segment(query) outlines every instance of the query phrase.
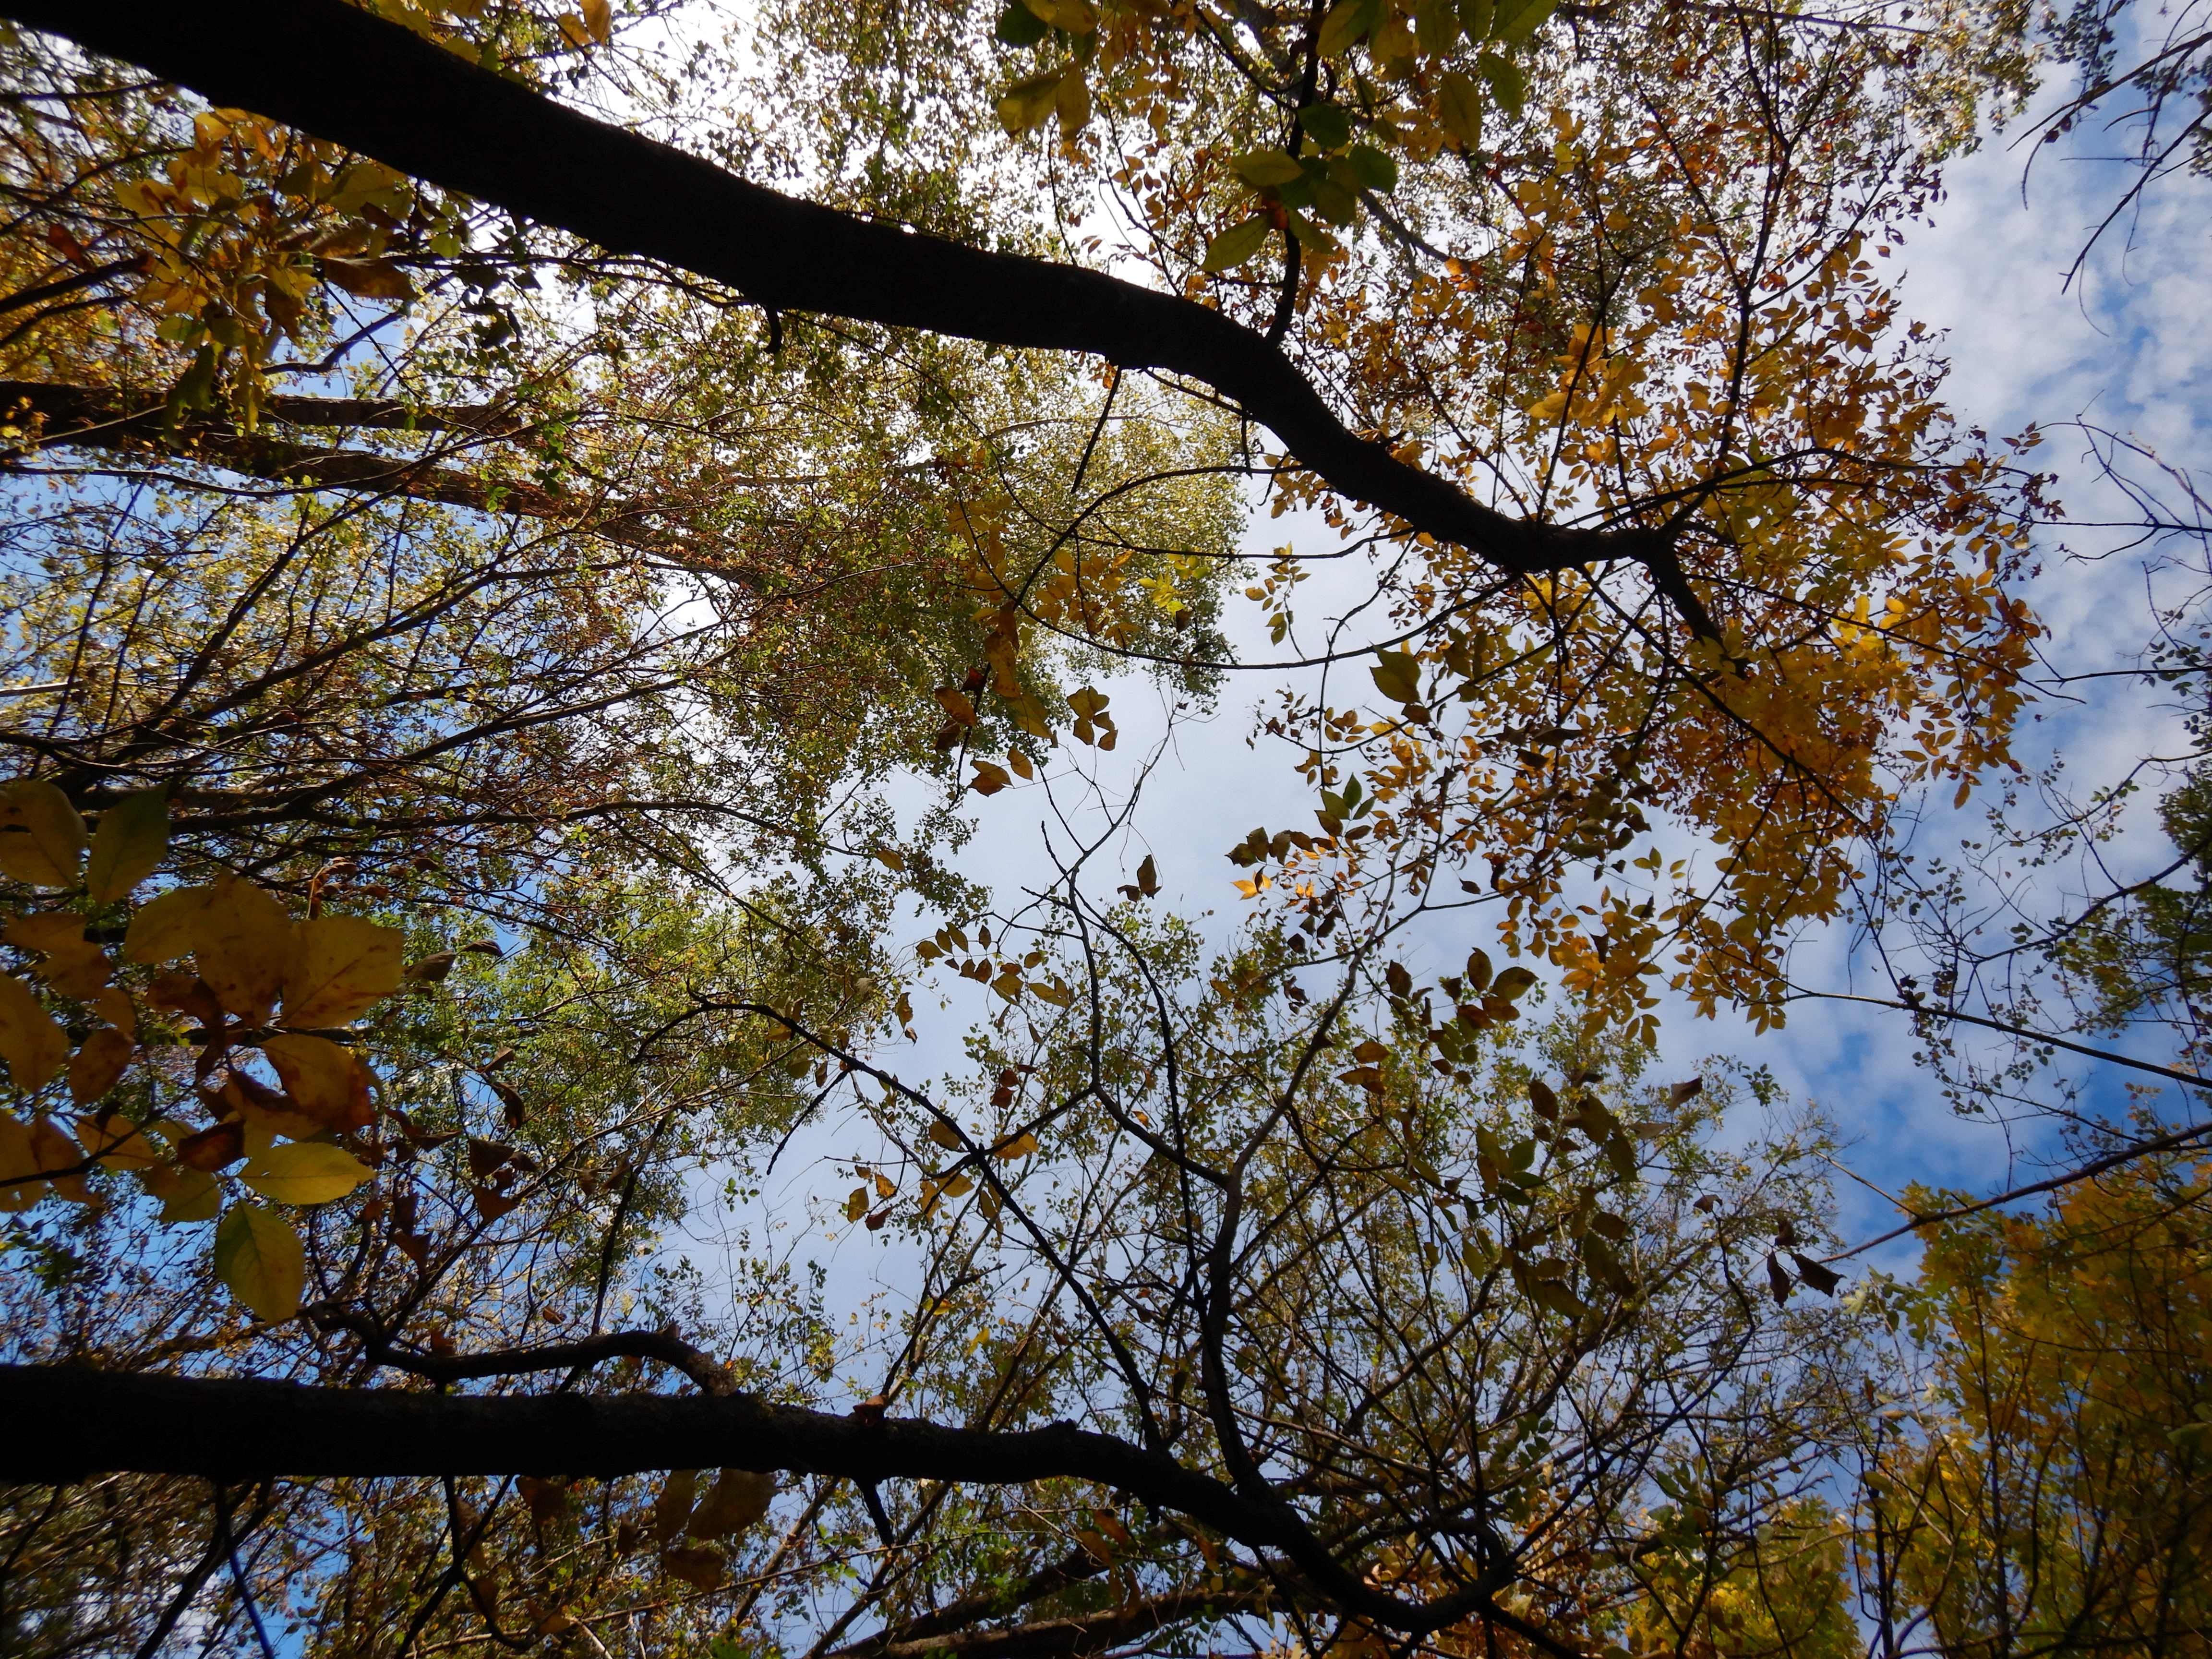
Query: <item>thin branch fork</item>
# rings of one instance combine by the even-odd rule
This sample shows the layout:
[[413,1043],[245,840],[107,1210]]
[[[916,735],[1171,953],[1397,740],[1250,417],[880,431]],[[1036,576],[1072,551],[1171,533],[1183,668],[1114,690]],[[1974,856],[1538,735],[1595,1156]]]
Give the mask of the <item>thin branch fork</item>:
[[1682,575],[1670,529],[1571,529],[1509,516],[1345,426],[1305,377],[1269,341],[1213,308],[1082,268],[977,249],[792,198],[737,177],[696,156],[592,118],[342,0],[204,0],[188,8],[143,0],[0,0],[0,15],[152,70],[224,106],[248,108],[358,151],[440,187],[491,203],[618,253],[641,255],[726,284],[772,311],[813,312],[1016,347],[1092,353],[1122,368],[1170,370],[1209,386],[1280,437],[1290,454],[1338,493],[1394,515],[1413,529],[1469,549],[1501,570],[1527,574],[1627,560],[1642,565],[1693,630],[1711,635],[1711,623]]

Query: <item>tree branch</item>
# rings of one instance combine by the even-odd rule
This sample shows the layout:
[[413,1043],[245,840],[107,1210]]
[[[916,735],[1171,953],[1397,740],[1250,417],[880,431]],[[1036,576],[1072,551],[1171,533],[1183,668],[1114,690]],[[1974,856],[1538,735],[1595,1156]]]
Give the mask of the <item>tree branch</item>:
[[148,0],[0,0],[0,15],[147,68],[224,106],[246,107],[359,151],[442,188],[486,200],[617,252],[645,256],[725,283],[771,310],[820,313],[1018,347],[1092,353],[1120,367],[1167,370],[1206,384],[1273,431],[1297,460],[1334,489],[1518,574],[1624,560],[1643,563],[1692,628],[1710,634],[1711,624],[1682,579],[1668,531],[1567,529],[1504,515],[1346,428],[1291,362],[1263,337],[1211,307],[1080,268],[969,247],[781,195],[672,147],[595,120],[342,0],[203,0],[189,8]]
[[[499,404],[415,406],[399,400],[311,397],[279,393],[264,396],[259,405],[264,415],[293,426],[356,428],[427,433],[459,430],[494,436],[513,436],[530,430],[534,422]],[[139,431],[161,422],[166,408],[160,394],[134,394],[118,388],[0,379],[0,413],[22,408],[70,428],[121,422]]]
[[1039,1569],[1019,1584],[1002,1589],[994,1589],[963,1597],[833,1650],[829,1659],[877,1659],[896,1649],[925,1642],[929,1638],[963,1630],[983,1620],[1000,1617],[1106,1571],[1107,1564],[1080,1547],[1065,1559]]
[[[194,415],[171,422],[163,404],[104,388],[0,381],[0,414],[26,412],[44,418],[40,447],[64,445],[163,455],[179,462],[204,464],[293,487],[356,489],[402,495],[477,511],[568,522],[615,543],[670,555],[681,552],[674,539],[647,521],[654,507],[596,502],[525,482],[484,478],[420,458],[303,446],[262,433],[246,433],[221,417]],[[412,410],[379,400],[275,398],[267,411],[285,423],[404,428]],[[520,427],[471,426],[465,417],[475,410],[454,410],[443,416],[429,413],[416,429],[432,429],[432,424],[500,435]]]
[[867,1649],[872,1659],[927,1659],[930,1654],[945,1653],[968,1659],[1030,1659],[1033,1656],[1088,1655],[1153,1635],[1195,1617],[1219,1617],[1251,1609],[1260,1599],[1254,1592],[1193,1589],[1169,1592],[1122,1607],[1090,1613],[1036,1621],[1006,1628],[965,1628]]
[[[717,1467],[817,1474],[871,1482],[896,1478],[1013,1486],[1066,1478],[1098,1482],[1154,1509],[1177,1512],[1256,1550],[1279,1553],[1333,1605],[1370,1623],[1418,1634],[1484,1617],[1562,1656],[1574,1652],[1474,1585],[1419,1602],[1380,1589],[1335,1558],[1283,1500],[1255,1501],[1164,1455],[1065,1422],[1028,1431],[975,1431],[866,1414],[839,1416],[770,1404],[753,1395],[468,1395],[311,1387],[276,1382],[111,1372],[67,1367],[0,1365],[0,1420],[39,1425],[39,1431],[0,1440],[0,1481],[60,1484],[106,1470],[196,1474],[228,1483],[268,1477],[367,1478],[532,1473],[599,1479],[670,1468]],[[133,1421],[190,1425],[189,1432],[119,1436],[113,1425]]]

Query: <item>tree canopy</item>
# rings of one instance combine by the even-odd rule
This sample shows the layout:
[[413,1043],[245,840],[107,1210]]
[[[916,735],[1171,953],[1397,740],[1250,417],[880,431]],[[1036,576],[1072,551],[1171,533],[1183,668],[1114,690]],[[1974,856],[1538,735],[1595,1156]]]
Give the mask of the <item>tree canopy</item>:
[[[2083,1653],[2197,1651],[2208,1527],[2197,1066],[2201,887],[2204,761],[2169,769],[2170,869],[2010,933],[1973,883],[2103,844],[2129,792],[2034,819],[2023,729],[2057,647],[2024,597],[2056,514],[2034,432],[1992,436],[1949,407],[1942,343],[1901,301],[1891,266],[1958,156],[2061,71],[2196,96],[2194,38],[2123,74],[2100,24],[1969,3],[1821,11],[1663,0],[763,3],[734,17],[670,0],[6,1],[0,28],[0,580],[2,1211],[1,1645],[27,1653],[586,1651],[903,1659],[940,1654],[1745,1655]],[[1664,1070],[1661,1014],[1736,1016],[1773,1041],[1808,1000],[1882,1002],[1960,1109],[2051,1124],[2051,1177],[2000,1194],[1905,1192],[1918,1267],[1864,1269],[1831,1191],[1849,1126],[1784,1092],[1757,1053]],[[1233,702],[1307,810],[1226,846],[1223,916],[1143,849],[1142,793],[1179,742]],[[2130,680],[2200,694],[2197,596],[2167,610]],[[2183,1105],[2084,1106],[2048,1068],[2059,1053],[2163,1081]],[[1805,970],[1802,941],[1856,928],[1890,977],[1872,999]],[[1990,801],[2001,832],[1962,867],[1919,860],[1923,820]],[[988,850],[1021,808],[1043,819],[1042,879],[1010,878]],[[2202,551],[2203,524],[2144,499],[2147,533]]]

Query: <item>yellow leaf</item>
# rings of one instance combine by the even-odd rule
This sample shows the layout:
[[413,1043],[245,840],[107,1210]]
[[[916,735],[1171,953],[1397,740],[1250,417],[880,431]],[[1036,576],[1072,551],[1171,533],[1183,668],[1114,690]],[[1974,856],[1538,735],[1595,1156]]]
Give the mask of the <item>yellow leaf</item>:
[[327,1039],[294,1033],[281,1033],[266,1038],[261,1045],[289,1094],[303,1113],[330,1130],[366,1127],[372,1120],[368,1073],[360,1057],[352,1049]]
[[216,890],[205,885],[175,888],[157,895],[132,915],[121,950],[125,961],[156,964],[173,961],[192,951],[198,920]]
[[177,1164],[156,1167],[143,1172],[141,1178],[151,1195],[163,1201],[159,1220],[164,1224],[188,1224],[212,1219],[221,1212],[220,1186],[214,1174]]
[[156,868],[167,853],[169,825],[166,790],[155,789],[127,794],[105,810],[91,841],[86,877],[88,896],[94,903],[104,905],[120,900]]
[[867,1189],[864,1187],[855,1188],[848,1197],[843,1207],[843,1213],[848,1223],[859,1221],[871,1206]]
[[225,1010],[256,1025],[267,1024],[295,951],[294,924],[281,901],[241,877],[228,874],[216,882],[194,926],[195,963],[199,974]]
[[290,1319],[298,1311],[305,1284],[304,1248],[291,1224],[259,1204],[234,1205],[222,1220],[214,1239],[213,1262],[217,1276],[247,1309],[264,1321],[273,1323]]
[[1011,780],[1006,769],[992,763],[978,760],[974,763],[975,775],[969,786],[978,793],[988,797],[1008,787]]
[[69,1060],[69,1046],[66,1036],[22,981],[11,975],[0,975],[0,1053],[17,1088],[28,1092],[46,1086]]
[[88,948],[83,937],[84,918],[66,910],[15,915],[0,930],[0,936],[19,947],[47,954],[64,954]]
[[29,1127],[9,1114],[0,1111],[0,1213],[17,1213],[33,1207],[46,1194],[47,1183],[36,1176],[42,1165],[33,1148]]
[[43,888],[74,886],[87,841],[83,823],[67,797],[52,782],[39,779],[21,779],[0,786],[0,871],[16,879]]
[[131,1037],[110,1026],[92,1030],[69,1066],[68,1080],[72,1099],[77,1105],[88,1105],[104,1097],[123,1075],[135,1051]]
[[963,1151],[965,1144],[958,1130],[951,1125],[941,1120],[934,1120],[929,1125],[927,1130],[928,1139],[948,1151]]
[[610,0],[581,0],[580,9],[584,23],[592,39],[602,44],[607,44],[611,40],[611,10]]
[[1061,71],[1056,70],[1025,80],[1011,88],[997,102],[997,114],[1009,136],[1018,137],[1039,126],[1054,112]]
[[297,1027],[334,1027],[349,1023],[397,989],[404,975],[402,931],[354,916],[325,915],[298,924],[296,952],[284,982],[284,1024]]
[[874,1184],[878,1198],[887,1200],[896,1195],[896,1187],[886,1176],[878,1172],[873,1178]]
[[97,1116],[80,1117],[76,1122],[76,1139],[86,1153],[106,1168],[144,1170],[159,1163],[161,1156],[128,1118],[112,1110]]
[[1420,663],[1417,657],[1407,651],[1377,651],[1376,662],[1369,671],[1375,684],[1382,696],[1395,702],[1409,703],[1419,702]]
[[1097,27],[1096,15],[1088,0],[1023,0],[1023,3],[1041,20],[1071,34],[1087,33]]
[[327,1132],[332,1126],[295,1109],[298,1103],[283,1091],[271,1089],[245,1074],[234,1073],[225,1080],[220,1095],[246,1138],[240,1144],[244,1152],[264,1150],[279,1136],[303,1141]]
[[557,28],[568,45],[578,50],[584,50],[590,40],[589,30],[584,20],[574,14],[562,14],[555,19]]
[[1054,94],[1054,106],[1063,141],[1072,143],[1087,125],[1092,112],[1092,100],[1086,77],[1080,68],[1070,68],[1060,80]]
[[1033,1133],[1026,1132],[993,1148],[993,1155],[1000,1159],[1009,1161],[1033,1154],[1038,1150],[1039,1145]]
[[[356,259],[326,257],[321,260],[322,274],[328,282],[358,297],[404,301],[412,298],[415,291],[407,276],[388,258]],[[572,20],[565,16],[559,21],[567,33]]]
[[82,917],[66,912],[50,912],[14,917],[2,931],[9,942],[44,954],[48,958],[33,970],[61,994],[81,1000],[96,996],[112,976],[112,966],[99,948],[84,939]]
[[[47,1176],[57,1195],[73,1202],[88,1202],[91,1195],[81,1166],[87,1161],[82,1149],[49,1118],[40,1117],[31,1124],[29,1133],[36,1170]],[[65,1176],[62,1171],[76,1171]]]
[[95,1012],[125,1036],[134,1036],[136,1028],[135,1011],[127,994],[119,988],[111,986],[98,991],[88,1000]]
[[250,1161],[240,1175],[245,1184],[260,1195],[291,1206],[312,1206],[331,1202],[345,1196],[372,1177],[373,1172],[341,1147],[319,1140],[276,1145]]

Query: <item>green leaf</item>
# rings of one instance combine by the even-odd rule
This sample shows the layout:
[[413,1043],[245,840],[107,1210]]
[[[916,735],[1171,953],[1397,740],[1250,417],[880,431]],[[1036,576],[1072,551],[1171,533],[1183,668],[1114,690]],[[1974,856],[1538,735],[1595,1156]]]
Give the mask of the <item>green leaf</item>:
[[1499,106],[1516,118],[1521,114],[1526,101],[1527,85],[1525,76],[1518,65],[1497,52],[1485,51],[1478,58],[1477,67]]
[[1311,180],[1310,187],[1315,211],[1327,222],[1340,227],[1349,227],[1357,217],[1357,199],[1351,189],[1335,179],[1326,177]]
[[1474,82],[1462,71],[1448,70],[1440,77],[1437,95],[1437,117],[1447,135],[1463,149],[1473,149],[1480,143],[1484,97]]
[[219,356],[213,344],[201,345],[193,361],[173,386],[166,401],[171,412],[204,410],[211,404]]
[[1388,153],[1371,144],[1361,143],[1352,148],[1345,160],[1361,187],[1387,193],[1396,188],[1399,177],[1398,163]]
[[1495,0],[1461,0],[1460,14],[1464,33],[1470,41],[1480,42],[1490,37],[1495,21]]
[[1339,251],[1340,245],[1334,237],[1304,216],[1295,211],[1289,211],[1286,216],[1290,229],[1301,244],[1318,255],[1328,255]]
[[123,898],[158,866],[167,852],[169,828],[166,789],[158,788],[126,794],[103,811],[91,842],[86,876],[88,896],[94,904],[107,904]]
[[1086,34],[1095,30],[1097,18],[1088,0],[1022,0],[1024,3],[1048,24],[1073,35]]
[[1017,47],[1030,47],[1045,38],[1049,30],[1049,24],[1019,0],[1011,0],[997,22],[994,33],[1001,42]]
[[1323,150],[1332,151],[1340,149],[1351,141],[1351,122],[1348,114],[1341,106],[1332,103],[1321,103],[1310,106],[1299,112],[1298,123],[1311,140]]
[[1370,674],[1378,690],[1389,700],[1401,704],[1419,702],[1420,661],[1411,651],[1377,651],[1376,665],[1370,667]]
[[996,106],[1000,120],[1010,136],[1018,137],[1037,128],[1054,114],[1062,71],[1057,70],[1018,82],[1001,96]]
[[212,1261],[217,1276],[254,1315],[273,1324],[290,1318],[298,1312],[305,1284],[304,1248],[291,1224],[261,1205],[239,1204],[230,1209],[216,1229]]
[[1369,37],[1382,21],[1384,15],[1382,0],[1340,0],[1323,20],[1318,44],[1322,56],[1333,58],[1343,56],[1353,45]]
[[1419,0],[1414,15],[1414,33],[1419,50],[1433,56],[1449,52],[1457,45],[1462,25],[1455,0]]
[[1498,0],[1493,24],[1490,33],[1493,38],[1516,46],[1526,44],[1553,13],[1559,0]]
[[1304,171],[1298,161],[1280,149],[1261,149],[1232,158],[1231,166],[1247,182],[1256,187],[1278,186],[1302,178]]
[[1225,271],[1246,262],[1261,249],[1270,227],[1267,219],[1254,216],[1216,234],[1209,242],[1203,260],[1203,269],[1212,272]]
[[1492,994],[1510,1001],[1516,1001],[1535,984],[1536,975],[1525,967],[1516,965],[1507,968],[1498,975],[1490,988]]

